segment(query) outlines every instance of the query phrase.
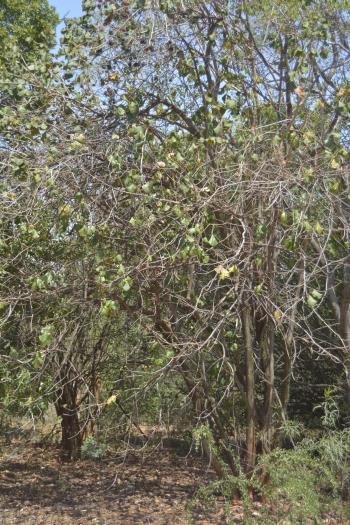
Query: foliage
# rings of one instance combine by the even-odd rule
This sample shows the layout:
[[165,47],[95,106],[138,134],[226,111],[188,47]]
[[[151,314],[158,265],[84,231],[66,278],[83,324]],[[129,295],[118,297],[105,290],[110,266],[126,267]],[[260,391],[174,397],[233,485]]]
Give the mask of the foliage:
[[7,127],[19,122],[18,116],[25,117],[23,107],[19,105],[18,112],[12,113],[8,107],[14,99],[18,104],[27,97],[31,97],[28,81],[28,74],[44,77],[52,66],[48,54],[55,41],[55,27],[58,22],[58,17],[53,7],[45,0],[33,0],[29,3],[25,0],[1,0],[0,5],[0,71],[1,75],[0,88],[1,114],[2,122],[0,128],[3,134]]
[[94,437],[90,436],[83,442],[81,451],[82,453],[82,457],[88,459],[96,459],[94,460],[100,459],[105,453],[107,449],[108,448],[106,444],[97,444],[97,443]]
[[261,466],[268,471],[269,479],[269,484],[264,493],[273,504],[278,518],[288,517],[294,523],[305,523],[310,519],[318,521],[331,509],[342,514],[350,511],[346,505],[341,503],[342,496],[347,490],[349,476],[348,461],[350,450],[349,430],[344,431],[330,432],[319,438],[306,438],[293,449],[289,450],[276,450],[270,453],[261,460]]
[[2,0],[0,12],[1,28],[0,37],[1,35],[1,57],[2,65],[4,65],[6,59],[16,56],[15,49],[17,47],[20,54],[24,56],[30,62],[40,49],[44,49],[50,47],[54,44],[54,27],[58,20],[55,10],[50,6],[46,0],[33,0],[30,5],[25,0]]

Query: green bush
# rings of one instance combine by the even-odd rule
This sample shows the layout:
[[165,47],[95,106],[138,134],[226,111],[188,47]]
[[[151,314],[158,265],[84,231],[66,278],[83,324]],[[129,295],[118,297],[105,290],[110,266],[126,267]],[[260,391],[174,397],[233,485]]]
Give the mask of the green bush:
[[81,450],[81,454],[84,459],[101,459],[108,447],[105,443],[98,444],[93,436],[86,439],[82,445]]
[[347,501],[348,491],[350,448],[350,430],[330,431],[321,438],[305,438],[294,448],[289,450],[277,449],[260,459],[260,468],[267,472],[269,481],[264,490],[266,498],[272,503],[278,518],[282,519],[288,516],[291,523],[306,523],[311,519],[318,523],[323,523],[322,518],[325,513],[333,511],[343,514],[348,512],[349,507]]

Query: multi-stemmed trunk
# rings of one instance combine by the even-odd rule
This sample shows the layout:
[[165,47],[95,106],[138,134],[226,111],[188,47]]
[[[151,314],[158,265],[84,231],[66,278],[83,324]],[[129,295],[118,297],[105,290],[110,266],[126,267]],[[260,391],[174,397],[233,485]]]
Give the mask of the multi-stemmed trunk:
[[57,414],[61,419],[61,444],[63,455],[66,459],[73,460],[77,459],[81,456],[82,433],[79,418],[79,407],[78,407],[76,390],[72,383],[66,383],[62,388],[59,396],[56,400],[55,405]]

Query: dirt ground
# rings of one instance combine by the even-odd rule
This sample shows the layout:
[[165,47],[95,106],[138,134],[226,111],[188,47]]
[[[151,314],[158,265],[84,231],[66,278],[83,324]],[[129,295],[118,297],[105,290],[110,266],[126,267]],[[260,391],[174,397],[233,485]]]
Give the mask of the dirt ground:
[[[102,460],[83,460],[69,463],[61,462],[58,448],[23,445],[12,447],[0,456],[0,525],[125,525],[134,524],[171,525],[230,525],[243,523],[243,508],[240,502],[230,503],[225,512],[223,497],[218,496],[209,508],[199,504],[194,496],[197,489],[215,479],[215,475],[201,458],[176,454],[173,449],[159,448],[143,456],[139,453],[126,459],[110,454]],[[262,503],[255,503],[252,514],[251,525],[266,523],[262,518]],[[323,523],[331,525],[346,523],[330,515]],[[269,523],[295,525],[288,521],[273,520]]]
[[[131,524],[180,525],[184,524],[218,525],[227,523],[224,516],[223,503],[219,499],[216,506],[210,511],[196,507],[191,504],[195,490],[202,484],[213,478],[213,474],[199,458],[187,457],[179,457],[170,450],[158,450],[141,461],[139,457],[131,458],[124,462],[117,458],[110,457],[101,461],[83,460],[73,463],[62,463],[56,448],[43,448],[31,446],[15,451],[0,458],[0,525],[7,525],[108,525]],[[238,508],[236,523],[242,523]]]

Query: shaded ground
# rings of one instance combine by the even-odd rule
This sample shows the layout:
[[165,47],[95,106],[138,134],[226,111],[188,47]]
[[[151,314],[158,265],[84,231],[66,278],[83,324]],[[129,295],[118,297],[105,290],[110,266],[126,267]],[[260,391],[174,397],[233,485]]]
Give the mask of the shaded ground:
[[[142,465],[139,459],[129,460],[123,464],[112,458],[102,461],[83,460],[75,463],[61,463],[57,450],[31,447],[0,459],[0,525],[71,525],[166,524],[179,525],[191,523],[205,525],[213,524],[217,525],[226,523],[221,502],[211,512],[193,508],[189,504],[194,492],[199,485],[209,481],[213,476],[198,458],[179,458],[170,450],[160,450],[144,460]],[[237,523],[241,522],[237,512]]]
[[[174,450],[160,448],[143,458],[140,454],[125,461],[112,456],[101,461],[83,460],[73,463],[61,463],[58,449],[22,445],[8,454],[0,455],[0,525],[127,525],[131,524],[176,525],[218,525],[243,523],[243,509],[241,503],[229,504],[230,520],[225,519],[224,498],[219,496],[209,509],[194,503],[194,494],[197,489],[216,478],[200,458],[190,456],[184,457],[175,454]],[[265,505],[265,510],[271,516],[266,522],[262,517],[264,506],[260,503],[254,503],[251,524],[273,523],[295,525],[291,522],[274,519]],[[322,523],[330,525],[348,524],[335,516],[327,516]],[[314,520],[307,520],[307,525],[315,525]]]

